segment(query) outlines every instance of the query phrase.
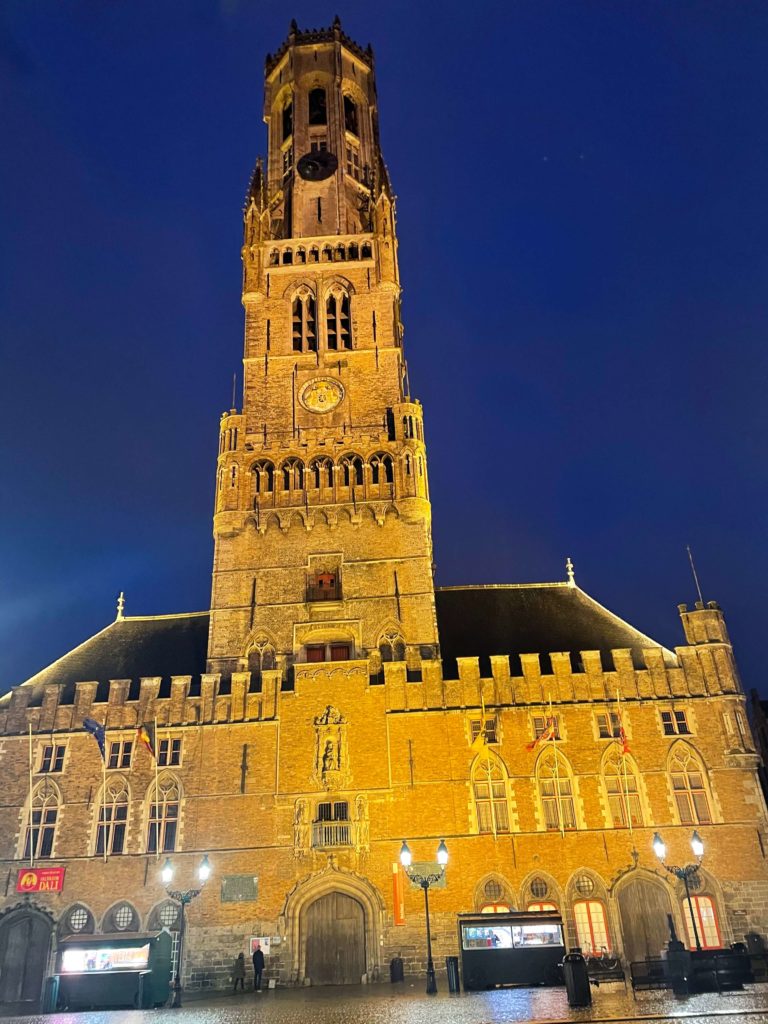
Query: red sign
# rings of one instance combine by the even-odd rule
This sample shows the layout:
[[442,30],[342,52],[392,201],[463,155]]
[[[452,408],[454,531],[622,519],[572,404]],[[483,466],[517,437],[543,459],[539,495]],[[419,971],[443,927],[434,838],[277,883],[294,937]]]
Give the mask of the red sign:
[[19,870],[17,875],[16,892],[21,893],[44,892],[59,892],[63,890],[66,867],[27,868]]

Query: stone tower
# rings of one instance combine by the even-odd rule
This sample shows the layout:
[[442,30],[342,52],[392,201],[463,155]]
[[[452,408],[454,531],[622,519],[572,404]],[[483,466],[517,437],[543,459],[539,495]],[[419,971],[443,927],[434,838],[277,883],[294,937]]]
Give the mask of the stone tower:
[[242,255],[245,322],[243,409],[226,412],[221,418],[214,528],[215,544],[208,668],[212,672],[252,671],[252,690],[271,672],[289,687],[293,663],[367,659],[372,676],[380,672],[382,659],[417,661],[439,655],[432,573],[431,517],[421,404],[410,397],[403,348],[393,195],[380,151],[373,55],[345,36],[337,20],[330,29],[301,31],[293,24],[286,43],[266,61],[264,118],[268,127],[268,161],[257,163],[246,201]]

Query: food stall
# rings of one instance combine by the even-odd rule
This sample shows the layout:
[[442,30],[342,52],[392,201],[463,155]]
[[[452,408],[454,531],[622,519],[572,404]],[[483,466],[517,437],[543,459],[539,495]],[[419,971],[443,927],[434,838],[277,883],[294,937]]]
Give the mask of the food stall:
[[525,986],[558,985],[563,983],[559,966],[565,954],[562,918],[556,914],[529,912],[503,912],[491,914],[460,914],[458,920],[463,982],[465,990],[479,990],[502,986]]
[[58,993],[55,1003],[58,1009],[150,1008],[163,1005],[168,1000],[171,965],[172,939],[168,930],[157,933],[126,933],[68,936],[59,941],[57,955],[57,971]]

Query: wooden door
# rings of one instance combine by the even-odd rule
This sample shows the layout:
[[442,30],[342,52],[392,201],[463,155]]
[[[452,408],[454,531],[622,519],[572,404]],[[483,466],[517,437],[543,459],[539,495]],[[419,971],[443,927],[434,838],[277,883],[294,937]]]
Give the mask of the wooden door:
[[642,960],[650,956],[659,956],[666,947],[670,936],[667,917],[671,912],[671,906],[668,894],[661,886],[646,879],[638,878],[623,886],[618,895],[618,900],[622,926],[624,954],[628,961]]
[[362,905],[348,895],[338,892],[331,892],[312,903],[305,913],[304,928],[306,955],[305,975],[315,985],[330,985],[359,984],[365,971],[365,930],[364,911]]
[[33,1012],[38,1009],[50,945],[51,925],[42,915],[31,913],[13,913],[0,924],[0,1002],[5,1008],[12,1007],[21,1012]]

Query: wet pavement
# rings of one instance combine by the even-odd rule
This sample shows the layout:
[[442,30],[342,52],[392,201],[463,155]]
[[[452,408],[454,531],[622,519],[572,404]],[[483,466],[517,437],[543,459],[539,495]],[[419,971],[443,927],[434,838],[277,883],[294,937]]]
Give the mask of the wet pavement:
[[379,985],[341,988],[325,987],[266,991],[262,993],[217,994],[201,998],[189,995],[182,1010],[85,1012],[81,1013],[60,1013],[36,1017],[4,1018],[38,1024],[172,1024],[317,1024],[502,1024],[521,1021],[551,1022],[652,1021],[676,1018],[691,1024],[707,1024],[714,1020],[734,1024],[739,1017],[746,1018],[746,1024],[768,1024],[768,986],[755,986],[738,993],[700,995],[679,1000],[665,992],[640,992],[635,1000],[622,986],[609,985],[593,991],[593,1005],[587,1010],[569,1010],[564,988],[511,989],[451,995],[445,991],[428,998],[419,984],[407,982],[401,985]]

